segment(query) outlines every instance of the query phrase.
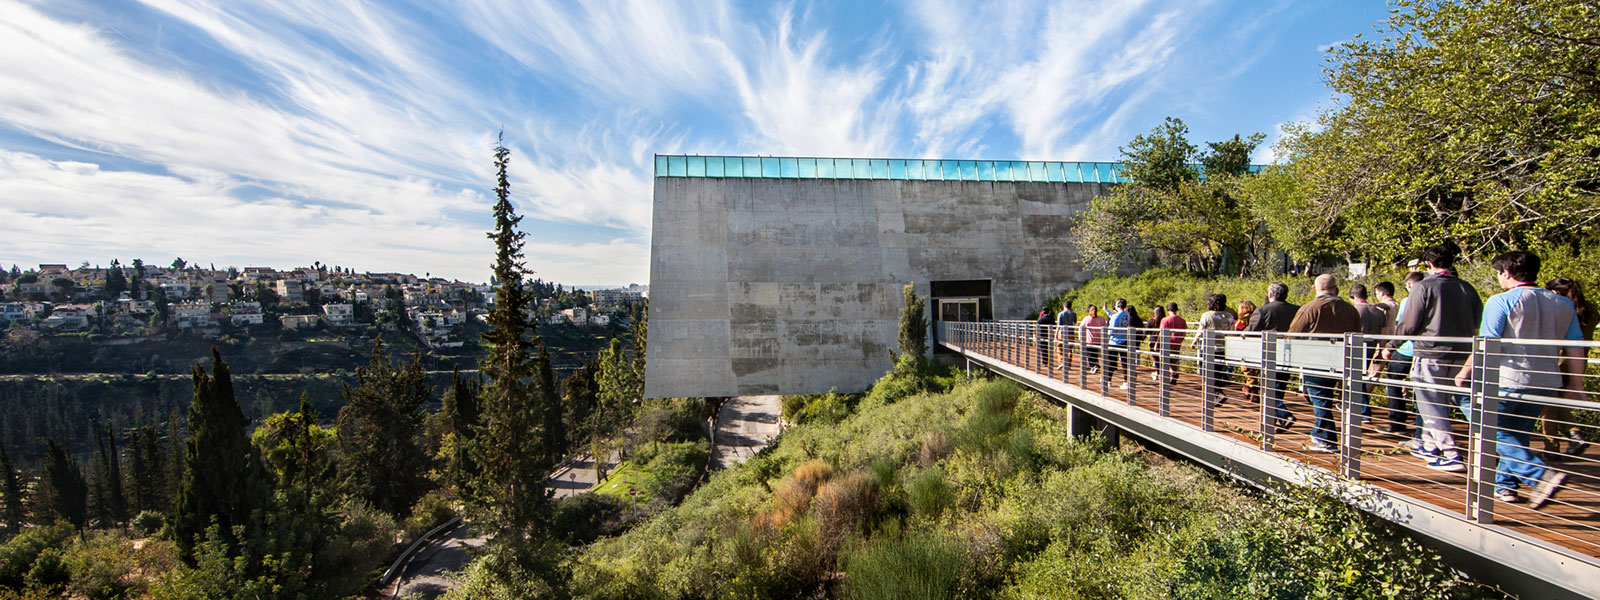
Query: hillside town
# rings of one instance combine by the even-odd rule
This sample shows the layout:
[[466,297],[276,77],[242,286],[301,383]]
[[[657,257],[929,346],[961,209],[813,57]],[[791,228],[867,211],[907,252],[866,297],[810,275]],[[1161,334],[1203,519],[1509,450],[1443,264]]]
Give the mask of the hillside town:
[[[495,297],[493,285],[396,272],[376,273],[320,264],[283,270],[261,266],[219,269],[176,260],[166,266],[147,265],[137,259],[127,266],[114,261],[109,267],[42,264],[28,270],[17,264],[0,271],[0,328],[20,327],[46,334],[137,338],[168,334],[191,335],[209,339],[226,334],[290,331],[340,331],[366,327],[413,333],[428,348],[460,348],[467,340],[469,323],[482,322]],[[606,328],[617,313],[641,302],[648,292],[644,285],[588,291],[535,281],[528,286],[537,300],[535,317],[542,324]]]

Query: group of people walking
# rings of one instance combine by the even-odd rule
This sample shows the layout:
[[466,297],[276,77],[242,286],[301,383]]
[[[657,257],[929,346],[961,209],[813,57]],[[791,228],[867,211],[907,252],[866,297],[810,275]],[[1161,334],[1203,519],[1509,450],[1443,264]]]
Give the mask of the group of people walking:
[[[1451,389],[1467,386],[1475,366],[1470,341],[1435,339],[1484,337],[1506,340],[1498,362],[1495,446],[1498,457],[1495,496],[1500,502],[1519,502],[1526,488],[1530,507],[1539,508],[1563,485],[1566,473],[1549,468],[1546,459],[1582,452],[1588,446],[1568,409],[1540,400],[1558,397],[1581,400],[1586,350],[1581,346],[1517,343],[1508,340],[1592,340],[1600,314],[1586,299],[1577,281],[1560,276],[1539,287],[1540,257],[1525,251],[1506,252],[1491,261],[1501,291],[1484,303],[1473,286],[1455,275],[1456,248],[1451,244],[1427,248],[1420,259],[1427,270],[1408,273],[1402,281],[1408,297],[1397,301],[1395,286],[1386,280],[1371,287],[1353,283],[1344,299],[1333,275],[1320,275],[1313,283],[1315,298],[1301,307],[1286,301],[1290,288],[1279,281],[1269,285],[1261,307],[1246,299],[1232,312],[1223,294],[1210,294],[1190,346],[1209,357],[1202,375],[1216,406],[1228,401],[1226,390],[1231,384],[1220,338],[1206,331],[1242,331],[1311,334],[1360,334],[1424,338],[1371,340],[1358,350],[1368,378],[1390,382],[1372,389],[1363,383],[1351,396],[1362,426],[1373,423],[1369,392],[1380,391],[1387,400],[1387,431],[1413,437],[1404,447],[1431,469],[1454,472],[1466,470],[1453,430],[1453,410],[1471,416],[1469,398]],[[1154,307],[1147,321],[1123,299],[1118,299],[1101,314],[1101,307],[1090,305],[1081,319],[1069,302],[1055,315],[1042,310],[1038,323],[1059,325],[1062,362],[1055,368],[1064,369],[1075,347],[1081,347],[1088,371],[1110,381],[1119,368],[1125,371],[1138,363],[1138,351],[1148,342],[1150,352],[1166,356],[1183,346],[1188,326],[1176,303]],[[1338,452],[1336,399],[1343,380],[1333,372],[1321,376],[1310,368],[1300,378],[1314,417],[1308,451]],[[1271,399],[1277,429],[1289,429],[1296,420],[1283,401],[1292,376],[1288,370],[1242,368],[1245,397]],[[1533,433],[1542,415],[1547,448],[1543,456],[1531,449]],[[1157,361],[1154,379],[1176,380],[1175,360]],[[1414,398],[1415,412],[1405,409],[1408,388]]]

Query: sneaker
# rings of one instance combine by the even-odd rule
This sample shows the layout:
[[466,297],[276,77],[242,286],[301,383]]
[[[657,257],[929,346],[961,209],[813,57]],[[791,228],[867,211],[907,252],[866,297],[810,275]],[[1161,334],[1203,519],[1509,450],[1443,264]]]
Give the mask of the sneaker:
[[1130,387],[1128,383],[1124,383],[1120,385],[1118,389],[1122,390],[1126,390],[1130,389]]
[[1583,454],[1585,450],[1589,447],[1590,443],[1583,438],[1581,432],[1576,429],[1572,429],[1569,433],[1568,438],[1569,444],[1564,454],[1575,456]]
[[1157,382],[1159,382],[1159,375],[1157,374],[1152,374],[1151,376],[1151,380]]
[[1422,459],[1426,461],[1441,457],[1442,453],[1437,448],[1429,448],[1420,440],[1414,439],[1403,444],[1402,447],[1409,451],[1412,456]]
[[1424,464],[1429,468],[1449,472],[1461,472],[1466,470],[1466,466],[1456,457],[1439,456],[1429,460]]
[[1562,485],[1566,477],[1566,473],[1559,472],[1547,469],[1535,487],[1529,499],[1529,507],[1536,509],[1544,505]]
[[1298,419],[1293,414],[1289,414],[1287,417],[1275,420],[1274,427],[1276,431],[1285,431],[1293,427]]
[[1494,497],[1496,501],[1504,503],[1517,503],[1521,501],[1521,498],[1515,490],[1507,489],[1500,489],[1495,491]]
[[1338,449],[1335,447],[1320,440],[1313,439],[1313,440],[1304,445],[1305,450],[1322,453],[1337,453]]
[[1096,374],[1100,371],[1098,367],[1091,367],[1088,371],[1089,374]]

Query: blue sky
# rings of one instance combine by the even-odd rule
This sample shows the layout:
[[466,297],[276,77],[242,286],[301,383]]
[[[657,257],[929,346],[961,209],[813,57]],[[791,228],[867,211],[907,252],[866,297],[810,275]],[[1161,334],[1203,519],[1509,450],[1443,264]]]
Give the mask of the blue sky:
[[[1310,120],[1331,98],[1321,79],[1326,47],[1365,32],[1388,14],[1383,2],[1196,1],[976,2],[925,0],[888,4],[488,0],[388,3],[323,0],[0,1],[0,265],[142,259],[163,265],[177,256],[204,264],[294,266],[318,261],[368,271],[408,271],[478,281],[489,273],[494,136],[501,128],[512,151],[512,193],[528,236],[528,264],[538,277],[570,284],[647,283],[652,153],[1084,160],[1116,160],[1119,146],[1169,115],[1185,119],[1196,143],[1259,131],[1276,140],[1280,124]],[[1256,160],[1273,160],[1265,146]]]

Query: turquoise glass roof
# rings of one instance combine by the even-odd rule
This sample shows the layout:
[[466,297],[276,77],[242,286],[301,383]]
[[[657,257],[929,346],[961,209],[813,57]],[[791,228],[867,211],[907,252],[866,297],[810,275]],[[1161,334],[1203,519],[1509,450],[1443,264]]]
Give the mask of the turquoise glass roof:
[[979,160],[848,158],[659,155],[655,157],[655,177],[666,177],[821,179],[867,179],[896,180],[1119,183],[1120,162],[1015,161]]
[[[1122,183],[1120,162],[1006,161],[998,160],[902,159],[677,155],[657,154],[655,158],[655,177],[816,179],[868,179],[891,180],[1110,183]],[[1250,172],[1259,172],[1262,166],[1250,165]]]

